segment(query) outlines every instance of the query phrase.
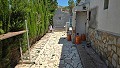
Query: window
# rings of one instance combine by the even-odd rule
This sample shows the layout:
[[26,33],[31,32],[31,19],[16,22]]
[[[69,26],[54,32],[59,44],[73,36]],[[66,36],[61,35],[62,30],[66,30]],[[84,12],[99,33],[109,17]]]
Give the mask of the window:
[[63,18],[59,17],[58,16],[59,20],[63,20],[61,19]]
[[108,9],[109,4],[109,0],[104,0],[104,10],[107,9]]
[[86,6],[84,4],[83,6],[83,10],[86,10]]
[[91,19],[91,11],[89,11],[89,22]]

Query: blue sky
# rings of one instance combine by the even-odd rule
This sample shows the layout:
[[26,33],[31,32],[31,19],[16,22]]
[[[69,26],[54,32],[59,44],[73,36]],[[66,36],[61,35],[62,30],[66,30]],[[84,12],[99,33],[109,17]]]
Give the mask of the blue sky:
[[[58,4],[58,5],[63,6],[68,6],[68,0],[57,0]],[[75,1],[77,0],[73,0]]]

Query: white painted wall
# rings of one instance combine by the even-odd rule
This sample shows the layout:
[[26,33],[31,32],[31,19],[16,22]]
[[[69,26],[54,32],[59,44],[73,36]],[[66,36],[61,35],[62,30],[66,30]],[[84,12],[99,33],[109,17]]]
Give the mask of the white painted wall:
[[90,8],[91,10],[96,7],[98,8],[97,13],[96,21],[98,26],[97,27],[96,29],[101,30],[107,31],[120,34],[120,0],[109,0],[109,4],[108,9],[105,9],[104,11],[104,0],[90,0]]
[[[63,9],[59,8],[60,9],[57,9],[53,18],[53,21],[54,27],[58,28],[56,27],[60,27],[60,28],[65,26],[67,21],[68,23],[69,21],[70,16],[69,12],[65,12],[61,11]],[[58,18],[61,17],[61,20]]]
[[72,25],[74,31],[75,29],[76,19],[76,15],[75,8],[74,6],[73,11],[72,21]]
[[79,33],[79,35],[84,34],[85,34],[85,24],[87,21],[86,22],[87,18],[87,12],[81,11],[83,12],[76,12],[76,33]]
[[[73,26],[73,30],[75,30],[76,29],[76,32],[78,30],[78,31],[81,31],[81,30],[79,30],[80,27],[77,28],[74,28],[80,24],[79,21],[81,22],[81,19],[83,19],[84,21],[87,22],[87,17],[85,18],[85,16],[83,16],[84,18],[82,18],[82,16],[83,14],[79,14],[77,13],[79,10],[80,12],[82,11],[82,12],[87,12],[88,9],[89,9],[89,0],[81,0],[81,2],[79,3],[79,5],[74,7],[72,11],[73,12],[73,16],[72,16],[72,26]],[[83,4],[86,6],[86,9],[83,9]],[[85,33],[83,32],[85,29],[83,29],[82,33]],[[75,24],[78,24],[78,25]],[[87,14],[86,14],[87,15]],[[80,15],[80,16],[79,16]],[[84,18],[85,18],[85,19]],[[81,24],[82,24],[82,23]],[[82,26],[81,27],[82,27]],[[81,34],[81,33],[80,33]]]

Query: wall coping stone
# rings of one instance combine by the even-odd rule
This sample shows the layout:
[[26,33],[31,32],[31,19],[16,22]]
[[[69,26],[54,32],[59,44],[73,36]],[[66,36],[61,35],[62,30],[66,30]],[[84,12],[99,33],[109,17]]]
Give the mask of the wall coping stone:
[[112,32],[99,29],[95,29],[98,31],[105,32],[111,35],[118,37],[120,37],[120,34]]
[[99,29],[89,27],[88,30],[89,28],[94,30],[97,31],[105,32],[111,35],[115,36],[120,37],[120,34],[108,31]]

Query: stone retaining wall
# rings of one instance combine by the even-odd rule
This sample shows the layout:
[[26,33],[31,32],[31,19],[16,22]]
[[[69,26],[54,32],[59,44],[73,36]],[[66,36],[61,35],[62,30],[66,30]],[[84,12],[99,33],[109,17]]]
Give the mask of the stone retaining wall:
[[108,68],[120,68],[120,36],[115,35],[104,31],[94,30],[96,29],[89,28],[89,31],[88,36],[92,43],[92,46],[101,57],[105,62],[107,64]]

